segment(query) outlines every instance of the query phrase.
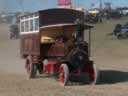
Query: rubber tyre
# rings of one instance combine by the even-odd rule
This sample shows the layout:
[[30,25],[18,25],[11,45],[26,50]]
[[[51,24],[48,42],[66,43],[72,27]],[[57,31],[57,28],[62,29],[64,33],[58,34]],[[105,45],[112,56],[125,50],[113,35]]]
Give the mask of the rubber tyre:
[[59,76],[59,80],[63,86],[66,86],[68,84],[69,78],[69,69],[67,65],[68,64],[63,64],[60,66],[60,70],[58,71],[60,71]]
[[26,68],[27,74],[29,79],[35,78],[36,77],[37,69],[37,65],[32,63],[31,57],[27,57],[26,62]]
[[43,64],[41,63],[39,64],[37,64],[37,69],[39,73],[39,74],[43,74]]
[[32,64],[31,74],[30,75],[30,79],[33,78],[35,78],[37,73],[37,65],[36,64]]

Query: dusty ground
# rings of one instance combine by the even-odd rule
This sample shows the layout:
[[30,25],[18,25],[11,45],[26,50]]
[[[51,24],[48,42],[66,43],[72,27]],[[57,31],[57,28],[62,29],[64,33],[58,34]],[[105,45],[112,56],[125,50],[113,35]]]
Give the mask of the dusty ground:
[[113,20],[112,22],[108,21],[101,25],[102,24],[97,24],[92,33],[92,56],[97,66],[100,70],[101,75],[100,76],[99,80],[100,84],[94,86],[90,85],[83,85],[75,84],[64,87],[60,86],[60,84],[53,78],[48,78],[45,76],[32,80],[27,80],[25,75],[24,64],[24,60],[21,59],[19,53],[19,40],[9,40],[9,34],[8,29],[6,24],[1,24],[0,27],[0,96],[127,96],[128,94],[128,64],[127,66],[128,58],[128,43],[127,45],[128,39],[122,40],[118,40],[114,37],[110,35],[112,31],[114,24],[121,22],[122,23],[126,22],[128,19],[124,19],[122,20],[116,20],[118,21]]

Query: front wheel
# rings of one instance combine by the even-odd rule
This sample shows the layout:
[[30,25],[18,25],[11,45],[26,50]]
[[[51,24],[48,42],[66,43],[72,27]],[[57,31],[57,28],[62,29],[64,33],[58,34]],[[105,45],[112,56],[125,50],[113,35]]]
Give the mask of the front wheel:
[[97,70],[95,63],[94,65],[93,63],[91,67],[93,68],[90,68],[89,73],[90,84],[91,84],[95,85],[98,81],[99,72],[98,69]]
[[65,85],[64,86],[68,84],[69,78],[69,69],[67,65],[68,64],[62,64],[60,67],[59,73],[60,71],[59,76],[59,80],[61,83],[61,84]]
[[117,39],[122,39],[124,37],[120,34],[118,34],[117,37]]
[[35,78],[37,70],[37,65],[32,63],[31,57],[29,55],[26,60],[26,65],[25,65],[27,73],[29,79],[34,78]]

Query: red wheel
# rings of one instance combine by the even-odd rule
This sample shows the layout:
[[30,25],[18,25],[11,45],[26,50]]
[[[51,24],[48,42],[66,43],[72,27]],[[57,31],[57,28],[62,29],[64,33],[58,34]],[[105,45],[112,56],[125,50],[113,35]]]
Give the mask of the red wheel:
[[64,86],[67,85],[69,78],[69,70],[67,64],[62,64],[60,67],[59,82],[60,81]]
[[30,64],[31,60],[27,57],[26,61],[26,65],[25,66],[27,74],[31,74],[30,73],[31,62]]
[[32,78],[34,78],[36,76],[37,66],[37,65],[32,63],[31,56],[28,56],[26,60],[26,65],[25,66],[27,74],[29,79]]
[[96,84],[97,82],[98,76],[98,72],[95,64],[92,64],[91,68],[92,67],[91,69],[90,67],[89,77],[91,85],[92,84]]

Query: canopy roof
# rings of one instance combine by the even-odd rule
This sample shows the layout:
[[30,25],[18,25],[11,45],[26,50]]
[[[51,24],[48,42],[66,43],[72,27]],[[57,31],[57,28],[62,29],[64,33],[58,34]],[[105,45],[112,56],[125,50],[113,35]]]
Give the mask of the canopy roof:
[[[76,27],[78,25],[74,23],[66,23],[64,24],[56,24],[44,26],[40,27],[40,29],[44,29],[48,28],[59,27],[72,26]],[[88,29],[90,29],[94,27],[95,26],[85,23],[84,22],[85,30]]]

